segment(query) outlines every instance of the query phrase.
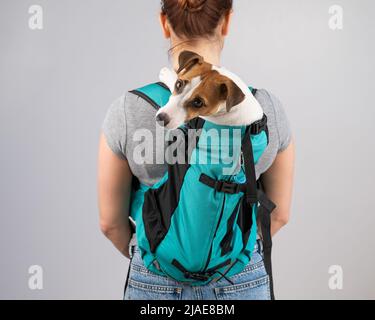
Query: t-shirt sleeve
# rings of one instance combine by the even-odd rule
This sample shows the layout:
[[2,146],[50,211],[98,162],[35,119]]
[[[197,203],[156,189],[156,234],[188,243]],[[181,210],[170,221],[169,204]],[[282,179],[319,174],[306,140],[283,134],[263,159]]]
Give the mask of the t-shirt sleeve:
[[111,150],[121,159],[126,159],[126,125],[125,106],[126,98],[124,94],[123,96],[114,101],[109,108],[105,117],[102,127],[102,131],[106,139],[108,145]]
[[279,143],[278,152],[281,152],[285,150],[289,145],[291,141],[292,137],[292,132],[290,124],[283,106],[280,100],[275,96],[271,93],[268,92],[269,95],[274,109],[275,114],[276,126],[278,135]]

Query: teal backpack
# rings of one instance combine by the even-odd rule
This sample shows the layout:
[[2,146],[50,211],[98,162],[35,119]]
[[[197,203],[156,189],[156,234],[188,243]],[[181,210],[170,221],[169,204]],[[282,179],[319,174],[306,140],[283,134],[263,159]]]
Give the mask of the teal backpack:
[[[260,182],[256,181],[255,166],[268,144],[267,118],[265,114],[263,119],[254,123],[250,126],[225,126],[212,123],[199,118],[194,119],[177,129],[187,141],[189,129],[199,130],[193,149],[188,150],[189,143],[185,143],[185,162],[166,165],[168,169],[163,178],[153,186],[148,186],[138,183],[133,189],[131,203],[131,217],[136,223],[136,232],[137,242],[145,267],[154,272],[194,286],[207,284],[224,278],[231,282],[229,277],[241,272],[249,262],[257,239],[257,221],[260,221],[265,265],[271,284],[271,294],[273,298],[271,259],[270,212],[276,207],[265,195],[261,188]],[[144,99],[157,110],[167,103],[171,94],[168,88],[162,83],[154,83],[130,92]],[[233,158],[238,160],[237,170],[233,169]],[[256,89],[250,88],[255,96]],[[200,161],[200,159],[209,159],[209,161]]]

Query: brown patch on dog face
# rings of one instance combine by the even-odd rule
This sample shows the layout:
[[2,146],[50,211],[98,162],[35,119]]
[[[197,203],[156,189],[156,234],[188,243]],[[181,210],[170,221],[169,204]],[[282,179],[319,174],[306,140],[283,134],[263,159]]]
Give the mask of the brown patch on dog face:
[[202,76],[202,80],[200,84],[194,91],[189,99],[183,104],[187,112],[187,121],[188,121],[198,116],[210,116],[217,113],[221,104],[225,102],[226,104],[226,111],[229,112],[231,108],[239,104],[244,100],[245,96],[241,89],[229,78],[220,74],[217,70],[212,70],[207,72]]

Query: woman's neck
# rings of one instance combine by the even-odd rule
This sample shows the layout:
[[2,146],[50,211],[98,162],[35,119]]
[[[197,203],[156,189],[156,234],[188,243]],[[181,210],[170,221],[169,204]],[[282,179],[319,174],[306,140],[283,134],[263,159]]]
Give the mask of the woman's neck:
[[222,47],[219,41],[211,40],[207,39],[197,40],[192,41],[192,40],[187,41],[175,39],[172,39],[171,44],[171,49],[170,53],[171,63],[174,70],[178,70],[179,65],[178,64],[178,60],[179,54],[183,51],[187,50],[195,52],[203,57],[205,61],[214,65],[220,66],[221,54]]

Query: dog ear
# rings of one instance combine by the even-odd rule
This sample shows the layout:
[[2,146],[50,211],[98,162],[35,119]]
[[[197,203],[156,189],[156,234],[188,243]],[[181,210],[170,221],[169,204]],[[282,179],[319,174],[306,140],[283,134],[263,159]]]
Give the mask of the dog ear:
[[231,108],[239,104],[245,99],[245,95],[241,89],[231,80],[230,81],[229,79],[224,82],[220,84],[220,95],[222,99],[222,100],[226,100],[226,106],[227,112],[229,112]]
[[179,69],[177,70],[177,74],[178,74],[184,70],[184,72],[186,72],[191,69],[191,68],[197,64],[201,64],[203,61],[203,57],[194,52],[190,51],[184,51],[180,53],[179,58]]

